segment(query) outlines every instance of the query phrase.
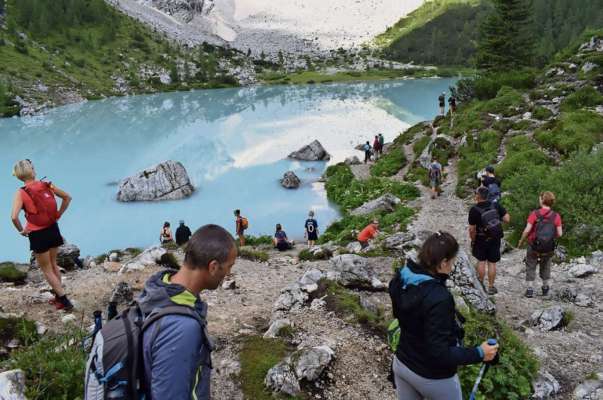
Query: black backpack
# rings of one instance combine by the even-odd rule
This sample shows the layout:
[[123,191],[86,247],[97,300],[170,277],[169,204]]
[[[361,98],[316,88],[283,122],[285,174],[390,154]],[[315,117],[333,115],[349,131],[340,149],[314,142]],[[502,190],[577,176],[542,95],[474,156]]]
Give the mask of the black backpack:
[[557,214],[551,210],[543,216],[538,209],[536,212],[537,218],[535,228],[536,233],[534,242],[532,244],[533,251],[543,254],[554,252],[556,245],[555,241],[556,235],[556,230],[555,221]]
[[84,400],[141,400],[145,398],[145,390],[143,352],[143,333],[151,324],[166,315],[184,315],[196,319],[204,331],[204,335],[207,339],[206,322],[190,307],[177,305],[159,308],[145,318],[139,305],[136,301],[132,306],[125,310],[118,316],[108,322],[95,336],[86,366]]
[[502,239],[504,235],[503,231],[502,222],[497,208],[492,204],[488,208],[481,210],[481,229],[486,238],[496,240]]

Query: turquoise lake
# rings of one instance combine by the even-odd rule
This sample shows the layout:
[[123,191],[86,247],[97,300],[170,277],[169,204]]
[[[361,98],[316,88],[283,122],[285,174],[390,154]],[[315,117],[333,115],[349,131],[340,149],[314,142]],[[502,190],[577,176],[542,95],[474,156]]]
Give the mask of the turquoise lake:
[[[56,108],[41,116],[5,119],[0,119],[0,215],[5,215],[0,227],[0,260],[26,261],[29,257],[28,240],[17,233],[10,221],[10,210],[14,193],[21,184],[12,174],[12,167],[18,159],[30,158],[34,164],[39,178],[44,177],[73,196],[72,205],[59,224],[66,240],[79,246],[83,256],[101,254],[113,249],[129,247],[146,247],[157,243],[163,221],[170,221],[174,230],[182,218],[192,230],[208,223],[218,223],[234,233],[233,209],[240,208],[249,221],[251,234],[273,234],[275,223],[281,223],[291,239],[302,239],[305,217],[310,209],[315,210],[321,230],[338,217],[338,209],[327,200],[323,185],[316,182],[328,165],[352,155],[362,156],[354,147],[382,132],[388,142],[412,124],[432,118],[438,112],[437,97],[454,83],[455,79],[419,79],[407,80],[300,86],[277,86],[169,93],[115,98]],[[145,168],[170,159],[182,162],[197,189],[193,197],[178,201],[141,203],[118,203],[115,198],[120,180]],[[330,163],[288,161],[285,156],[317,138],[332,156]],[[302,186],[295,191],[280,187],[279,180],[287,170],[292,170],[302,179]]]

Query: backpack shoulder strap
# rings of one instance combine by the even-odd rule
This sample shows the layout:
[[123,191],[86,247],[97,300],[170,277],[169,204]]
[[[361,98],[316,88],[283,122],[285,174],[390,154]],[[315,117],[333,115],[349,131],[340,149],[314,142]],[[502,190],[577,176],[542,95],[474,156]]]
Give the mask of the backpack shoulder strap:
[[175,305],[171,306],[163,307],[157,310],[152,312],[144,321],[141,329],[142,331],[146,330],[149,326],[161,318],[168,315],[178,315],[187,316],[194,319],[204,328],[207,322],[202,318],[194,310],[189,307],[185,306],[179,306]]

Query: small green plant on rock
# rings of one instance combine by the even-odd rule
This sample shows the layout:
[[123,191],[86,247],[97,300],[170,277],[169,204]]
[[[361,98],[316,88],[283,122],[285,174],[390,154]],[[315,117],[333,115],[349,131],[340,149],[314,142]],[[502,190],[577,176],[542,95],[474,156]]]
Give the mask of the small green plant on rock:
[[266,251],[252,249],[243,247],[239,249],[239,257],[252,261],[265,262],[269,261],[269,255]]
[[18,269],[14,263],[10,262],[4,262],[0,264],[0,282],[4,282],[23,283],[27,277],[27,273],[22,271]]

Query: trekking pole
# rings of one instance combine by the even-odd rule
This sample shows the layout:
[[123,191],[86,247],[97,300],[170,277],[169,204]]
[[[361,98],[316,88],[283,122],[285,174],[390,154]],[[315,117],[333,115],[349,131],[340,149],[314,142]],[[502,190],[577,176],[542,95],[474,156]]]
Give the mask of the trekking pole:
[[[495,358],[492,362],[484,362],[481,368],[470,395],[469,400],[474,400],[478,390],[481,381],[486,374],[491,364],[492,363],[496,363],[498,357],[498,353]],[[497,339],[488,339],[487,343],[491,346],[497,345]]]

